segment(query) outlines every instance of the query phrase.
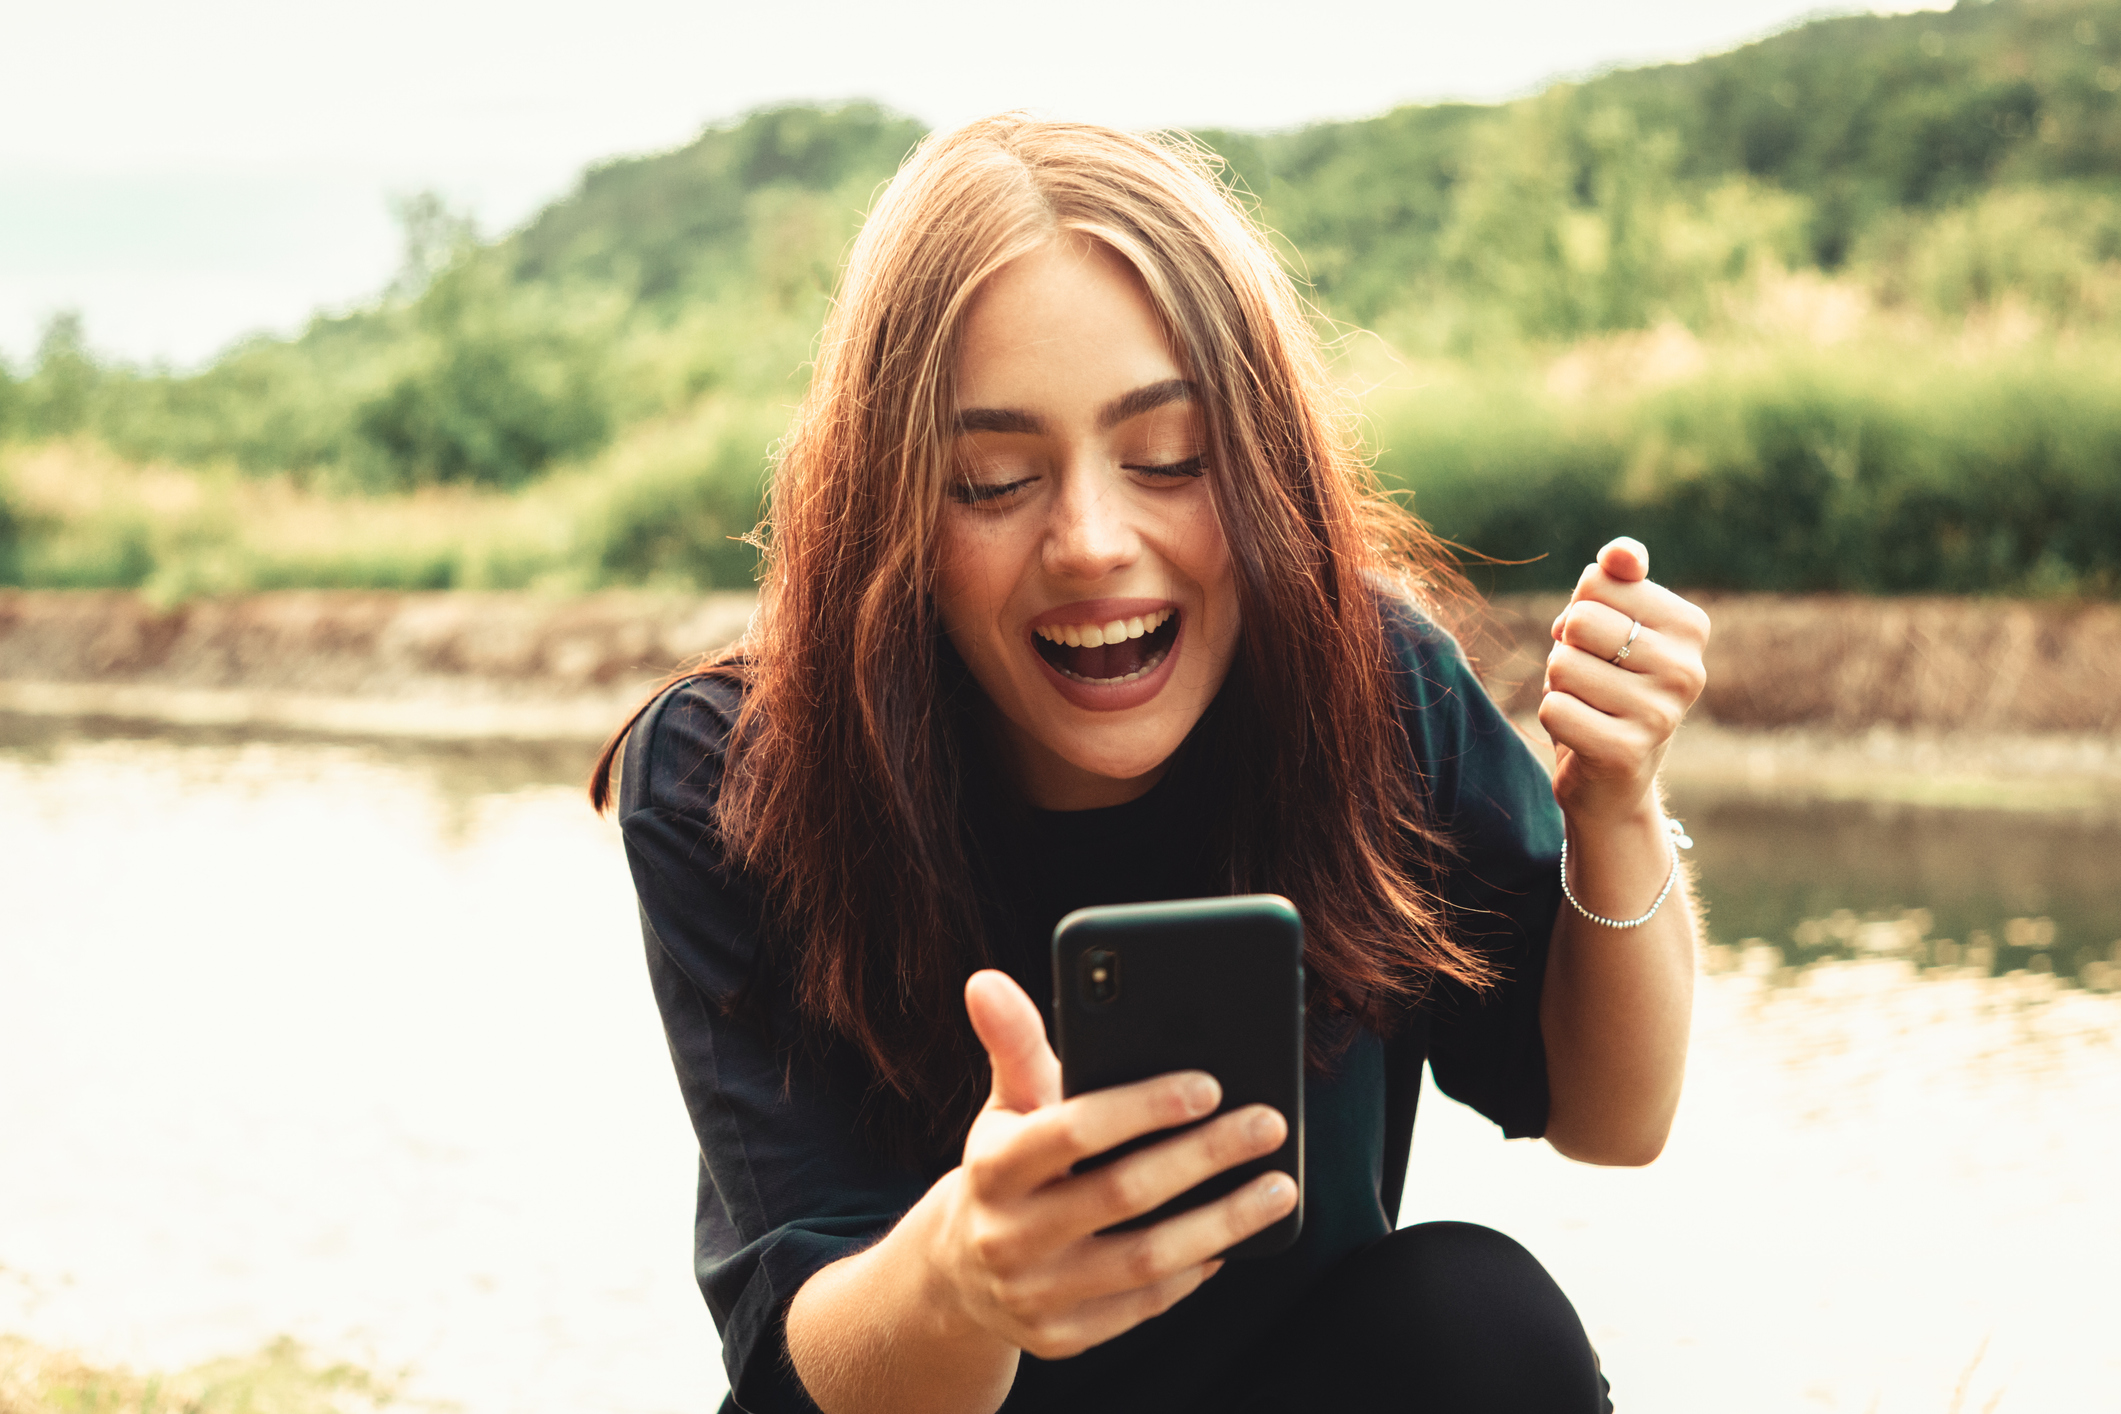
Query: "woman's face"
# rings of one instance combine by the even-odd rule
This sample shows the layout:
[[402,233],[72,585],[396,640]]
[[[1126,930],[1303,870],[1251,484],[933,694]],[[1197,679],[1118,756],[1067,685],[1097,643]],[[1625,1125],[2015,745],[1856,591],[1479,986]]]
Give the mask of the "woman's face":
[[969,312],[957,368],[956,479],[946,511],[935,598],[945,631],[990,701],[1019,783],[1035,806],[1079,810],[1122,802],[1146,792],[1219,690],[1236,649],[1239,613],[1228,551],[1211,499],[1202,412],[1134,271],[1102,244],[1066,236],[1010,264],[990,281]]

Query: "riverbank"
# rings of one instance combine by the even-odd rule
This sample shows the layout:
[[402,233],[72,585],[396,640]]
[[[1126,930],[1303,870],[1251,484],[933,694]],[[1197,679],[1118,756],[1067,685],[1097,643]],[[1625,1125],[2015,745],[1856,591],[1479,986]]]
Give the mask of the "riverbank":
[[720,648],[740,636],[756,602],[749,592],[689,596],[612,593],[573,599],[508,593],[285,592],[157,607],[140,596],[121,592],[60,593],[0,591],[0,711],[40,716],[441,740],[600,741],[658,677],[680,662]]
[[[2121,606],[2057,601],[1702,594],[1694,597],[1712,614],[1707,690],[1672,745],[1664,773],[1667,784],[1694,800],[1740,795],[1863,800],[1994,809],[2121,811]],[[1549,627],[1567,599],[1563,595],[1502,597],[1491,605],[1491,630],[1477,644],[1488,689],[1533,736]]]
[[[755,606],[748,592],[692,596],[619,593],[568,599],[527,594],[288,592],[160,606],[132,593],[0,592],[0,711],[39,717],[444,741],[590,743],[602,738],[665,671],[737,638]],[[2121,806],[2121,605],[1986,600],[1703,595],[1717,626],[1708,652],[1710,687],[1674,746],[1666,777],[1692,793],[1760,791],[2047,809]],[[1521,722],[1535,713],[1548,630],[1561,595],[1501,597],[1471,644],[1489,688]]]

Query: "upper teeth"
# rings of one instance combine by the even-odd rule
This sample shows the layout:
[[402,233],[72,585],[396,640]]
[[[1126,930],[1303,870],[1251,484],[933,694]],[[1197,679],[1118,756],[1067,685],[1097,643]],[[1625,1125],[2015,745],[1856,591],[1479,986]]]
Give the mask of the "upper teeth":
[[1138,638],[1157,629],[1176,612],[1172,609],[1161,609],[1148,614],[1113,620],[1103,624],[1038,626],[1034,631],[1045,640],[1069,646],[1099,646],[1131,638]]

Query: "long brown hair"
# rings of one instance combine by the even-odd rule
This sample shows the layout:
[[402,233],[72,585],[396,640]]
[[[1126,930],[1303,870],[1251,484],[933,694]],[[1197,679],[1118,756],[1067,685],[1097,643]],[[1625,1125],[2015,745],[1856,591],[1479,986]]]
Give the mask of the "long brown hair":
[[[1437,541],[1377,489],[1330,387],[1308,312],[1256,226],[1190,142],[1005,115],[928,139],[884,191],[852,250],[809,388],[780,451],[771,486],[761,602],[750,632],[719,664],[747,687],[730,747],[717,821],[727,858],[757,884],[766,909],[760,966],[787,978],[805,1026],[856,1046],[874,1072],[873,1113],[899,1139],[943,1140],[960,1133],[981,1097],[985,1062],[963,1012],[962,983],[990,958],[965,813],[972,734],[964,729],[966,679],[939,626],[929,593],[952,458],[956,343],[969,304],[996,270],[1066,232],[1105,243],[1137,271],[1204,408],[1213,494],[1238,581],[1242,647],[1210,717],[1217,780],[1248,808],[1218,812],[1231,887],[1285,892],[1303,913],[1313,1006],[1381,1029],[1437,974],[1477,984],[1489,976],[1481,957],[1453,940],[1424,881],[1444,843],[1430,826],[1396,713],[1380,599],[1389,594],[1427,599],[1460,582]],[[590,798],[605,809],[622,728],[599,758]]]

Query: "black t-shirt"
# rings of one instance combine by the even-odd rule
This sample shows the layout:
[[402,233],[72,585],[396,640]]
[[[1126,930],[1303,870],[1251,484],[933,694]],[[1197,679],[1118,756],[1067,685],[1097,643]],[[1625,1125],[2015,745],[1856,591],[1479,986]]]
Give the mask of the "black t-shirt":
[[[1066,1362],[1024,1358],[1005,1411],[1181,1409],[1278,1322],[1328,1266],[1392,1228],[1424,1056],[1443,1091],[1483,1112],[1513,1138],[1543,1134],[1548,1100],[1538,998],[1556,907],[1561,820],[1544,770],[1497,710],[1448,636],[1409,612],[1390,615],[1402,718],[1431,809],[1457,849],[1438,885],[1460,933],[1499,965],[1503,982],[1483,994],[1440,984],[1391,1043],[1361,1032],[1328,1074],[1306,1074],[1306,1216],[1300,1240],[1279,1256],[1233,1263],[1170,1311]],[[696,1274],[721,1335],[734,1404],[758,1414],[813,1408],[787,1365],[783,1321],[793,1295],[817,1269],[876,1240],[956,1159],[950,1154],[927,1166],[889,1160],[865,1142],[858,1112],[868,1073],[848,1046],[795,1047],[792,1000],[768,995],[756,1020],[734,1016],[718,1004],[749,981],[758,936],[759,902],[745,880],[725,867],[712,822],[726,743],[742,690],[724,678],[697,678],[671,688],[643,714],[626,743],[619,815],[639,898],[650,974],[702,1156],[695,1235]],[[1057,920],[1077,906],[1227,893],[1200,843],[1214,794],[1182,758],[1146,795],[1118,807],[1075,812],[1013,811],[991,843],[998,885],[988,907],[996,960],[1050,1016],[1050,933]]]

